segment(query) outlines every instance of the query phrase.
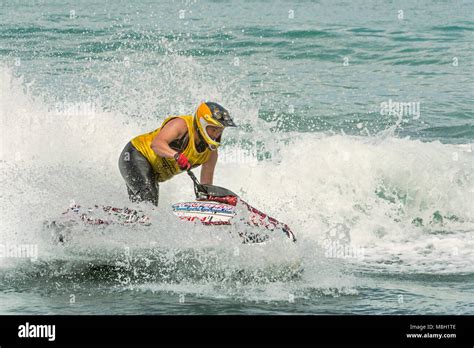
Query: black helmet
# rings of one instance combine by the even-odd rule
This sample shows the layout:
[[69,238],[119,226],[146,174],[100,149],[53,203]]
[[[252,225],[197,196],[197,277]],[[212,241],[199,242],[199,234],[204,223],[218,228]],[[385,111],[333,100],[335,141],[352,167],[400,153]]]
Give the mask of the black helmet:
[[200,104],[195,113],[194,118],[197,129],[202,138],[207,144],[210,149],[213,150],[217,149],[220,145],[220,138],[213,140],[207,132],[206,127],[211,126],[223,128],[228,127],[236,127],[228,112],[225,108],[218,104],[213,102],[206,102],[201,104]]

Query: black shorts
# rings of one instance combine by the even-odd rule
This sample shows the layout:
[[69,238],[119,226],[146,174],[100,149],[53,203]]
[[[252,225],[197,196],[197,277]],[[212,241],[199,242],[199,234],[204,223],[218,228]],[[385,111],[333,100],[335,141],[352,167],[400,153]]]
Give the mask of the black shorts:
[[153,169],[149,161],[129,142],[124,148],[120,156],[118,165],[120,172],[126,183],[127,188],[130,200],[133,202],[139,202],[146,201],[150,202],[156,206],[158,206],[159,191],[158,179],[158,175]]

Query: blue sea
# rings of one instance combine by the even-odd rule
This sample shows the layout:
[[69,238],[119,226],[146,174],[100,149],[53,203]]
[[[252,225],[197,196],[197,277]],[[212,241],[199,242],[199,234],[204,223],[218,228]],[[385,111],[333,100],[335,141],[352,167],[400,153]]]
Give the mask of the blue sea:
[[[184,1],[0,0],[0,212],[0,314],[465,314],[474,314],[474,61],[474,0],[362,1],[246,1],[202,0]],[[209,227],[178,220],[171,211],[171,204],[194,199],[192,181],[184,174],[160,185],[160,209],[141,208],[154,219],[152,226],[71,226],[73,238],[67,245],[54,244],[47,223],[57,219],[73,204],[89,207],[100,204],[133,208],[116,164],[124,145],[137,135],[155,130],[168,115],[192,114],[202,100],[224,104],[239,127],[225,130],[213,183],[230,189],[257,208],[290,225],[298,240],[294,243],[275,231],[265,244],[242,244],[238,235],[247,225]]]

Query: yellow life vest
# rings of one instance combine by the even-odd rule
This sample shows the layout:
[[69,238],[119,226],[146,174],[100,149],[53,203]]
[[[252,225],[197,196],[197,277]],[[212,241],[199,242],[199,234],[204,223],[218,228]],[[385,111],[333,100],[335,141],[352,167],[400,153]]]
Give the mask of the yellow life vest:
[[184,151],[182,151],[183,155],[188,159],[193,169],[194,168],[208,161],[211,153],[210,149],[206,147],[206,149],[202,152],[198,152],[195,145],[195,128],[193,122],[195,118],[191,115],[186,115],[184,116],[172,116],[167,118],[159,128],[151,132],[137,136],[131,140],[132,144],[150,163],[158,176],[157,181],[163,182],[182,172],[174,158],[164,158],[157,155],[151,147],[152,141],[155,137],[166,124],[173,119],[178,117],[182,119],[186,122],[188,130],[188,143]]

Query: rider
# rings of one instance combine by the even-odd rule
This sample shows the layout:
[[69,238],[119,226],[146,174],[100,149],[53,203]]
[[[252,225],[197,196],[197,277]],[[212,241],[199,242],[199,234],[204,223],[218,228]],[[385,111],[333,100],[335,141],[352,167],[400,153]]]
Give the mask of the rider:
[[159,182],[163,182],[184,171],[202,165],[201,176],[201,184],[208,184],[212,185],[215,166],[218,158],[217,148],[220,146],[222,134],[225,127],[232,127],[236,126],[225,107],[213,102],[206,102],[199,105],[194,115],[172,116],[165,119],[161,127],[149,133],[140,135],[132,139],[124,148],[119,159],[119,167],[121,175],[125,180],[130,200],[134,202],[148,201],[157,206],[159,193]]

